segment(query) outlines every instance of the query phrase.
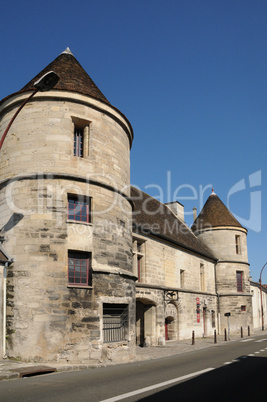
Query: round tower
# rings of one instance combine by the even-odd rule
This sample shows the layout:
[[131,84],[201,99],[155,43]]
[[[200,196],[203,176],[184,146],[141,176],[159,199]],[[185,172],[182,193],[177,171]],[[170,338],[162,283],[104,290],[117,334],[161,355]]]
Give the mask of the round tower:
[[215,267],[216,273],[216,288],[218,296],[218,311],[219,315],[218,320],[220,333],[229,327],[234,332],[240,332],[241,325],[244,329],[252,325],[252,311],[249,276],[249,266],[247,254],[247,231],[236,219],[212,189],[212,192],[199,215],[195,220],[193,224],[192,229],[195,234],[212,252],[218,260]]
[[72,54],[68,48],[18,92],[0,101],[1,136],[17,109],[34,89],[34,83],[48,71],[54,71],[61,79],[50,92],[38,92],[23,108],[10,129],[3,145],[0,155],[0,220],[5,248],[15,262],[8,268],[7,333],[7,355],[22,359],[83,361],[114,359],[113,346],[117,349],[117,355],[120,359],[131,355],[135,339],[134,329],[135,321],[134,276],[132,270],[132,239],[130,191],[130,150],[133,138],[132,128],[128,120],[119,110],[112,106]]

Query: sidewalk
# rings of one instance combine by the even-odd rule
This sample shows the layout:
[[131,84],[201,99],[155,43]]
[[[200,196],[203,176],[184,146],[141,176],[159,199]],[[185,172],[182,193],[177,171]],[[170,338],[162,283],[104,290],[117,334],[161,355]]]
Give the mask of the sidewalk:
[[[231,341],[224,341],[224,336],[221,335],[217,337],[217,342],[215,345],[213,337],[199,338],[195,338],[195,345],[192,345],[192,340],[190,339],[175,341],[167,341],[165,346],[139,347],[136,348],[136,357],[132,362],[155,359],[178,354],[186,353],[205,348],[224,345],[227,342],[232,342],[241,340],[240,335],[231,335]],[[118,363],[108,363],[76,364],[48,363],[50,364],[42,363],[28,363],[7,359],[2,359],[0,362],[0,380],[10,380],[28,376],[54,372],[71,371],[80,370],[93,367],[100,367],[109,365],[120,364]],[[267,330],[263,331],[256,331],[249,337],[244,335],[244,340],[247,339],[262,335],[267,335]]]

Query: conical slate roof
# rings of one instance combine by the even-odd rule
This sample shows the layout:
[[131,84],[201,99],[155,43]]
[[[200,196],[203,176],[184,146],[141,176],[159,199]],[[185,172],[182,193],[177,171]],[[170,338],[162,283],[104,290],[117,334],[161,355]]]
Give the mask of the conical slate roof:
[[38,74],[27,84],[22,88],[20,92],[34,90],[33,84],[41,77],[46,73],[50,71],[53,71],[59,75],[60,79],[54,88],[55,89],[63,90],[67,91],[76,92],[89,96],[109,104],[109,102],[96,85],[87,73],[76,59],[68,48],[63,52],[52,62],[46,67]]
[[242,226],[224,204],[216,194],[212,190],[212,194],[210,195],[200,213],[194,222],[191,228],[194,231],[196,231],[213,227],[219,227],[230,226],[242,228]]

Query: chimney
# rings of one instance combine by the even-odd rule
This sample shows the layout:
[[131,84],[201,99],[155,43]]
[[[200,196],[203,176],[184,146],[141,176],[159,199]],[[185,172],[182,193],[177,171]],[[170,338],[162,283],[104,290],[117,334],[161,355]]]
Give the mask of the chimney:
[[178,201],[175,201],[166,203],[164,204],[180,219],[184,222],[184,206],[180,203]]
[[197,217],[197,208],[195,207],[193,207],[193,221],[195,221]]

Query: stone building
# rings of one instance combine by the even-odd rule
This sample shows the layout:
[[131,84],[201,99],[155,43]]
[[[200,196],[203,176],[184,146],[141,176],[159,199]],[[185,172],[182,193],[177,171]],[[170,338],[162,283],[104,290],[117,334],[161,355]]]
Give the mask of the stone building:
[[[247,255],[247,231],[235,218],[213,191],[205,204],[201,212],[193,224],[192,229],[196,236],[205,244],[209,247],[217,259],[215,270],[215,275],[216,291],[218,298],[218,327],[220,331],[228,326],[228,320],[231,320],[231,330],[234,332],[239,332],[241,327],[245,328],[249,325],[252,329],[252,303],[250,289],[250,284],[249,265]],[[231,313],[228,319],[227,313]]]
[[260,286],[260,283],[252,281],[250,281],[250,285],[252,297],[253,327],[256,330],[262,330],[262,326],[265,330],[267,327],[267,318],[266,320],[267,314],[267,286],[265,285]]
[[[211,195],[191,229],[184,223],[183,206],[177,202],[163,204],[130,185],[130,151],[133,139],[133,130],[127,118],[107,100],[68,48],[19,91],[0,101],[0,130],[2,134],[19,106],[33,91],[36,80],[49,71],[55,71],[61,79],[50,92],[38,92],[23,108],[10,129],[0,153],[0,226],[2,247],[0,251],[1,297],[1,346],[3,355],[26,360],[86,362],[112,360],[129,360],[135,355],[135,344],[145,346],[163,344],[167,340],[177,340],[190,337],[193,329],[197,336],[213,335],[214,328],[221,332],[228,322],[225,314],[230,313],[231,330],[239,332],[240,326],[252,325],[252,312],[246,244],[246,231],[235,219],[215,194]],[[3,293],[4,266],[7,272],[6,297]]]
[[132,207],[130,199],[130,150],[133,138],[132,127],[124,115],[110,104],[68,49],[67,49],[18,92],[3,99],[0,105],[1,133],[5,128],[18,106],[33,90],[33,83],[51,69],[60,76],[60,80],[53,90],[36,94],[21,111],[10,130],[1,150],[0,197],[0,226],[3,232],[5,248],[14,261],[8,270],[7,299],[7,352],[9,356],[32,360],[52,360],[85,361],[113,359],[114,350],[116,359],[128,359],[133,353],[135,342],[135,281],[132,264],[132,229],[130,224]]

